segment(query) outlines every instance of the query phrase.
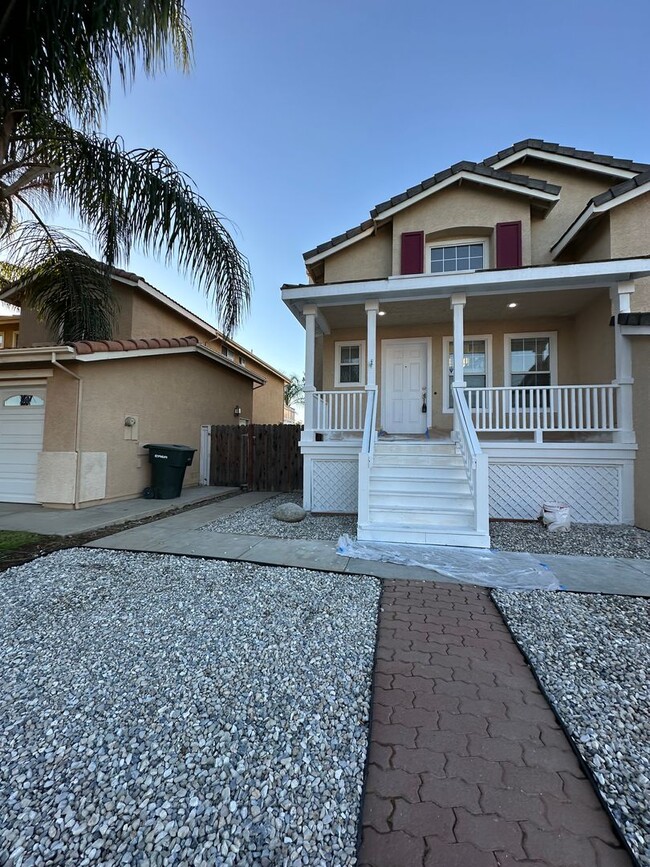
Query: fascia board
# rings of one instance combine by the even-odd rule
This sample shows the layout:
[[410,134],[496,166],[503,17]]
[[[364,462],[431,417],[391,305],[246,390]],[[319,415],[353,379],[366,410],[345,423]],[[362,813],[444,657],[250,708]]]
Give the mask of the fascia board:
[[526,148],[510,155],[491,165],[489,168],[502,169],[518,161],[527,156],[533,157],[544,161],[562,164],[574,168],[579,168],[614,177],[629,179],[634,177],[639,173],[633,171],[600,164],[574,157],[570,157],[533,148]]
[[328,285],[293,287],[282,291],[283,300],[296,312],[303,304],[312,303],[321,306],[360,303],[370,297],[380,300],[414,300],[424,298],[446,297],[455,292],[466,292],[470,294],[505,294],[510,292],[549,291],[570,288],[608,286],[614,282],[650,275],[650,257],[602,262],[544,266],[507,270],[490,270],[452,276],[416,275],[391,277],[386,279]]
[[321,252],[309,258],[304,260],[305,265],[311,265],[323,260],[333,253],[338,252],[367,237],[373,234],[375,230],[375,226],[373,226],[351,237],[346,239],[335,246]]

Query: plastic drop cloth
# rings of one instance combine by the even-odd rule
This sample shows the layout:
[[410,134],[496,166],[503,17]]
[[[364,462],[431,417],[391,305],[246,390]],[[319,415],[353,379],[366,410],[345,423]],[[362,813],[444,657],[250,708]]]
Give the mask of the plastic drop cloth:
[[458,582],[508,590],[529,590],[533,589],[558,590],[563,589],[553,572],[531,554],[507,552],[495,550],[422,545],[353,541],[346,535],[340,537],[337,546],[337,554],[352,558],[425,568]]

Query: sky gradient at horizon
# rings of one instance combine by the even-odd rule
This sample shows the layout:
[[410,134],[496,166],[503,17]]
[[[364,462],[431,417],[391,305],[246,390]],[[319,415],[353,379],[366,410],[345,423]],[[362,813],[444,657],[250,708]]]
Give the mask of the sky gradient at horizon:
[[[304,332],[279,299],[282,282],[305,282],[303,252],[361,222],[374,205],[462,159],[478,160],[529,136],[650,163],[648,102],[650,58],[646,45],[650,22],[650,4],[623,0],[615,6],[602,0],[548,0],[543,4],[504,3],[498,8],[471,0],[461,6],[409,0],[398,5],[386,0],[347,2],[340,0],[284,0],[276,5],[253,0],[228,5],[205,0],[185,0],[195,33],[195,67],[188,77],[172,71],[151,81],[141,76],[127,95],[115,88],[104,132],[122,135],[128,147],[160,147],[192,177],[209,203],[229,220],[238,246],[250,260],[255,286],[250,314],[233,338],[285,373],[303,373]],[[127,266],[199,315],[215,322],[210,306],[194,286],[174,270],[134,252]]]

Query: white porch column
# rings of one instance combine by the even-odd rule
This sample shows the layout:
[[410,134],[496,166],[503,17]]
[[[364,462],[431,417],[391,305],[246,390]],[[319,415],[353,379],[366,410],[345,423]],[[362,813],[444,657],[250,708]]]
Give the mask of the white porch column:
[[632,350],[630,338],[622,334],[621,327],[618,322],[618,313],[629,313],[631,308],[630,300],[635,288],[633,281],[623,281],[610,288],[611,309],[614,320],[615,360],[615,384],[619,386],[617,406],[617,421],[619,429],[614,435],[614,441],[621,442],[636,442],[635,438],[633,418],[633,386],[634,380],[632,374]]
[[[466,297],[465,293],[456,293],[451,295],[451,306],[453,313],[453,378],[452,382],[453,386],[464,386],[463,356],[464,352],[464,307],[466,303]],[[456,407],[454,407],[454,432],[458,432],[458,424]]]
[[376,386],[376,337],[377,317],[379,309],[379,300],[371,300],[365,302],[365,307],[367,318],[367,338],[366,379],[366,389],[369,390]]
[[315,364],[315,347],[316,327],[317,305],[310,304],[303,307],[303,314],[305,318],[306,343],[305,356],[305,383],[304,387],[305,409],[305,416],[304,429],[302,439],[306,442],[315,440],[314,426],[314,394],[316,390],[314,382]]

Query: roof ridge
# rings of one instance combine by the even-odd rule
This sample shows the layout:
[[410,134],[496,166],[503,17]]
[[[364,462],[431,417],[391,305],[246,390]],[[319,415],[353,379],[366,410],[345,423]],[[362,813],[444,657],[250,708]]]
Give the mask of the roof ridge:
[[587,150],[566,146],[553,142],[547,142],[542,139],[527,138],[520,141],[484,159],[480,164],[488,166],[507,157],[529,148],[583,160],[635,172],[650,170],[650,164],[640,163],[630,159],[620,158]]

